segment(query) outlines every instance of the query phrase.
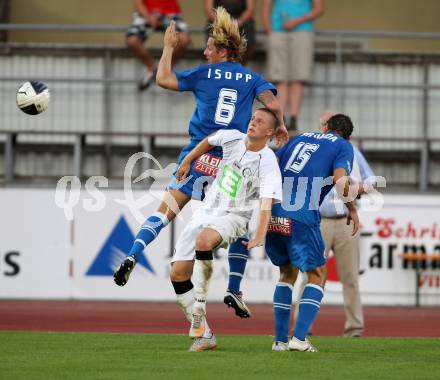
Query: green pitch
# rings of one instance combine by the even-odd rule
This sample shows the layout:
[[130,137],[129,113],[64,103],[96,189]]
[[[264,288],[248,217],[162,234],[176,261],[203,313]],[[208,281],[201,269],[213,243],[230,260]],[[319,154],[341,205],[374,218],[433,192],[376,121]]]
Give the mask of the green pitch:
[[313,337],[312,342],[319,348],[319,353],[271,352],[272,337],[218,336],[218,350],[214,352],[191,353],[187,351],[191,341],[185,336],[171,335],[68,333],[0,332],[0,376],[1,380],[12,379],[82,379],[159,379],[163,380],[188,379],[238,379],[242,380],[251,379],[342,379],[346,380],[375,379],[440,379],[440,339],[347,338]]

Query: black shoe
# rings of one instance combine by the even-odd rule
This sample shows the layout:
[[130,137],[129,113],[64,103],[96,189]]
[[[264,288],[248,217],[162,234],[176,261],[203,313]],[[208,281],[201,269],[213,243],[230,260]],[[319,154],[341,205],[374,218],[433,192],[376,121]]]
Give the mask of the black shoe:
[[238,317],[243,318],[248,318],[252,315],[250,310],[242,299],[242,294],[237,294],[227,290],[226,294],[224,298],[224,302],[228,307],[232,307],[235,311],[235,313]]
[[124,259],[124,260],[116,270],[114,273],[113,278],[114,276],[114,282],[119,286],[124,286],[128,281],[129,277],[135,266],[136,262],[134,258],[135,257],[129,256]]
[[139,80],[138,86],[138,90],[141,91],[147,90],[155,81],[156,80],[156,76],[157,70],[153,70],[155,71],[148,71],[140,81]]

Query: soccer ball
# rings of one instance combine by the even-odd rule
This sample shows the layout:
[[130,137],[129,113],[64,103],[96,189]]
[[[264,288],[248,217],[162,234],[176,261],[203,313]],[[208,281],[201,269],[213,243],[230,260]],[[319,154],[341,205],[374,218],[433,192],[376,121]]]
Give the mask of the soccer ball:
[[41,113],[45,111],[48,107],[50,99],[50,95],[49,90],[45,84],[39,81],[29,81],[31,82],[26,82],[19,87],[16,98],[18,108],[24,112],[30,115],[36,115]]

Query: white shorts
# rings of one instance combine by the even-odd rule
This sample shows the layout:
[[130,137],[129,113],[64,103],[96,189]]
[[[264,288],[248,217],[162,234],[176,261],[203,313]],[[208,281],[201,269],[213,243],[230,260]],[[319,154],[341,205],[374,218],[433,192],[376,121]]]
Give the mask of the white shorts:
[[244,236],[248,230],[249,218],[235,214],[230,213],[226,213],[222,215],[210,213],[208,210],[201,208],[195,212],[190,221],[181,234],[178,239],[171,262],[180,261],[192,261],[195,256],[195,245],[197,236],[203,228],[209,228],[213,229],[219,233],[223,239],[217,248],[225,247],[240,237]]

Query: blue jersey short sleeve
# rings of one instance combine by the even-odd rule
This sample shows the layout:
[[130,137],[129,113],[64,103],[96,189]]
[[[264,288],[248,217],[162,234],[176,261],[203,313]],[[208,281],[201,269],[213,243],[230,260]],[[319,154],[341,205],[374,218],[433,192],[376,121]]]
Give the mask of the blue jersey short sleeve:
[[175,71],[175,74],[177,78],[178,82],[178,90],[181,91],[193,91],[198,81],[198,78],[200,66],[198,66],[198,67],[187,70],[181,71]]
[[348,176],[351,173],[353,161],[354,154],[353,150],[353,146],[348,142],[344,140],[341,140],[341,147],[334,161],[333,166],[333,170],[340,168],[345,169],[345,170]]
[[258,75],[256,80],[255,91],[255,97],[257,97],[263,92],[267,90],[270,90],[275,96],[277,95],[277,91],[275,86],[272,83],[268,82]]

